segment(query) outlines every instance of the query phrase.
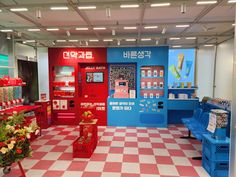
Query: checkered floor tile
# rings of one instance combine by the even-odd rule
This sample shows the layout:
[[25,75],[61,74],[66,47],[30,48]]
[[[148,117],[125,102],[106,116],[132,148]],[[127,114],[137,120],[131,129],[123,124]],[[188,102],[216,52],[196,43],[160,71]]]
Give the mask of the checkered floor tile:
[[[191,157],[201,155],[201,144],[195,140],[180,139],[179,137],[187,134],[187,129],[182,126],[177,126],[171,125],[167,128],[120,127],[98,127],[99,142],[93,154],[90,159],[72,158],[72,142],[79,136],[79,128],[76,126],[54,126],[42,131],[42,136],[38,138],[32,143],[33,153],[33,157],[22,160],[22,165],[25,170],[27,177],[86,177],[181,177],[210,177],[201,166],[201,161],[194,161]],[[11,173],[4,176],[1,169],[0,176],[9,177],[15,177],[20,176],[20,171],[17,165],[12,165]]]

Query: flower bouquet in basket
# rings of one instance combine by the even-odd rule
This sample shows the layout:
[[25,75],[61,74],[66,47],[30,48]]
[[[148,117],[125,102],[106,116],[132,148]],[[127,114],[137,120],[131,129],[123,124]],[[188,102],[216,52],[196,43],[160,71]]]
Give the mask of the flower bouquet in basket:
[[18,114],[14,112],[12,116],[3,115],[5,114],[0,115],[0,167],[4,167],[3,172],[5,173],[9,173],[11,164],[19,161],[26,157],[30,157],[31,155],[32,150],[30,146],[30,134],[35,133],[33,134],[38,134],[39,132],[39,128],[36,123],[29,120],[24,119],[24,114],[22,113]]
[[84,111],[82,115],[82,121],[85,122],[92,122],[90,121],[94,118],[94,114],[90,111]]

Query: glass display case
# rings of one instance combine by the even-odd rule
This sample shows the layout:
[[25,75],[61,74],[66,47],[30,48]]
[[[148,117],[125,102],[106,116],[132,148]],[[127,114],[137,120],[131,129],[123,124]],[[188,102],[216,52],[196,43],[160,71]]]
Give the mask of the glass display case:
[[141,68],[140,91],[140,96],[143,98],[156,98],[163,97],[164,95],[164,66],[142,66]]
[[74,97],[75,93],[75,74],[74,67],[66,66],[57,66],[55,67],[54,68],[54,72],[53,89],[53,93],[54,97],[63,98],[67,98]]

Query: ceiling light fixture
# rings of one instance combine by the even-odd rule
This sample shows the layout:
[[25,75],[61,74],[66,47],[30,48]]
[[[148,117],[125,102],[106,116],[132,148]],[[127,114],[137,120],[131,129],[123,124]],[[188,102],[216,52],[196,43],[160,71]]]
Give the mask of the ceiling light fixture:
[[181,48],[183,46],[179,45],[176,45],[172,46],[172,48]]
[[206,44],[203,46],[208,47],[213,47],[215,45],[211,44]]
[[106,30],[106,27],[94,27],[93,30]]
[[96,9],[96,6],[78,6],[78,9],[83,10],[89,10]]
[[28,43],[33,43],[37,41],[33,40],[26,40],[23,42]]
[[11,38],[11,34],[7,33],[7,39],[10,40]]
[[22,35],[22,32],[19,32],[18,30],[17,35],[19,37],[23,36]]
[[98,42],[100,40],[96,39],[90,39],[89,42]]
[[135,26],[131,27],[124,27],[125,30],[133,30],[137,29],[137,27],[133,27]]
[[232,26],[235,26],[235,23],[233,23]]
[[112,42],[114,40],[112,39],[105,39],[102,41],[107,42]]
[[52,45],[55,46],[56,45],[55,41],[52,41]]
[[185,28],[191,26],[188,24],[185,24],[181,25],[176,25],[177,28]]
[[149,38],[142,38],[141,41],[151,41],[153,39]]
[[0,11],[1,12],[2,12],[1,8]]
[[112,30],[112,36],[115,36],[116,34],[115,30],[113,28]]
[[215,0],[211,1],[197,1],[196,3],[197,5],[201,5],[214,4],[218,2]]
[[0,30],[2,32],[13,32],[13,30],[11,29],[2,29],[4,30]]
[[181,38],[177,37],[173,37],[169,38],[169,40],[179,40]]
[[56,40],[56,42],[66,42],[66,40]]
[[48,28],[45,30],[50,31],[58,31],[60,29],[56,28]]
[[236,3],[236,0],[228,0],[228,3]]
[[75,39],[73,40],[69,40],[69,42],[77,42],[79,41]]
[[159,7],[170,6],[172,4],[168,3],[156,3],[154,4],[149,5],[152,7]]
[[86,46],[90,45],[88,43],[88,41],[85,41]]
[[166,32],[166,28],[165,26],[162,30],[162,34],[165,34]]
[[120,5],[120,8],[138,8],[139,6],[139,4],[124,4]]
[[156,40],[156,45],[158,45],[159,44],[159,40]]
[[40,10],[36,10],[36,18],[40,19],[42,16],[41,11]]
[[117,40],[117,44],[119,47],[121,43],[120,40]]
[[191,40],[195,40],[197,38],[195,37],[187,37],[184,39]]
[[76,30],[80,31],[84,31],[89,29],[86,27],[79,27],[77,28],[76,29]]
[[144,29],[157,29],[159,27],[157,26],[144,26]]
[[135,42],[137,40],[135,39],[124,39],[128,42]]
[[69,30],[67,30],[66,33],[67,36],[69,37],[71,35]]
[[50,7],[51,10],[66,10],[70,9],[66,6],[61,6],[63,7]]
[[108,19],[111,18],[111,12],[110,8],[106,8],[106,16]]
[[182,3],[181,6],[180,10],[182,14],[185,14],[187,9],[186,3]]
[[28,9],[26,8],[11,8],[10,11],[15,12],[19,12],[28,11]]
[[41,30],[39,29],[27,29],[27,31],[32,32],[36,32]]

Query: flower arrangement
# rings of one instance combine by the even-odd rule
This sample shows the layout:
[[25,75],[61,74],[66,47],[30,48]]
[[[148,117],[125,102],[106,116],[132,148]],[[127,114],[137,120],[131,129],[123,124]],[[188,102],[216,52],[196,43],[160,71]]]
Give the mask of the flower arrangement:
[[0,167],[6,167],[11,165],[12,163],[17,162],[22,159],[26,157],[30,157],[31,155],[32,150],[30,146],[30,138],[32,133],[38,134],[39,132],[39,128],[37,125],[36,121],[32,121],[32,119],[25,119],[23,113],[19,113],[14,112],[12,116],[2,115],[0,115]]

